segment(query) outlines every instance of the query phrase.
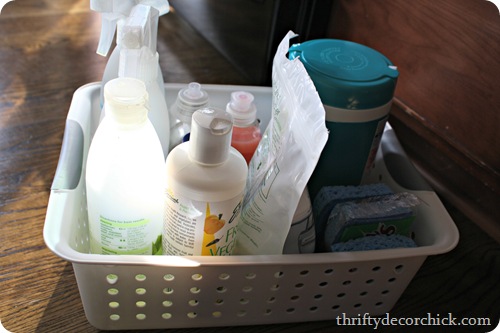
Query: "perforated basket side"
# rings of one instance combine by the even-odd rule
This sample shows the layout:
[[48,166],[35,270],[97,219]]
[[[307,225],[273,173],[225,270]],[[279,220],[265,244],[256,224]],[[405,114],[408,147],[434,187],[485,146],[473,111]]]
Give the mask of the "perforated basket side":
[[[44,230],[44,238],[49,248],[56,254],[72,263],[87,318],[94,327],[109,330],[223,326],[330,320],[342,315],[353,316],[364,313],[379,315],[390,311],[427,256],[450,251],[458,241],[458,230],[435,193],[409,183],[423,203],[418,209],[417,218],[414,223],[415,240],[419,246],[415,248],[338,253],[271,256],[195,257],[141,256],[103,256],[88,254],[88,229],[84,183],[81,176],[77,188],[52,189]],[[84,137],[84,158],[100,112],[98,100],[99,85],[92,84],[83,87],[76,92],[68,117],[81,125]],[[398,149],[380,149],[374,174],[374,180],[387,182],[396,189],[402,189],[385,167],[384,159],[380,158],[383,151],[399,156]],[[254,93],[263,110],[270,103],[271,89],[247,88]],[[225,101],[233,86],[207,86],[216,101]],[[179,87],[166,85],[168,95],[174,96]],[[402,168],[402,175],[407,176],[406,169]],[[84,175],[84,160],[80,174]]]
[[110,330],[223,326],[246,325],[323,320],[332,320],[343,314],[350,316],[365,313],[376,315],[384,314],[392,308],[424,261],[426,257],[412,257],[396,259],[307,265],[240,265],[184,267],[168,267],[133,265],[73,264],[87,319],[96,328]]

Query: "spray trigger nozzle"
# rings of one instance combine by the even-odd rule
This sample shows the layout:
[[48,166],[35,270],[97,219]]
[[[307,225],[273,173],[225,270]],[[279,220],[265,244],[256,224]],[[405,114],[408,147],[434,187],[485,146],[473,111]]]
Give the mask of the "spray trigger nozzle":
[[[90,6],[91,10],[101,13],[102,18],[100,38],[97,50],[98,55],[106,56],[110,50],[117,27],[119,31],[123,21],[130,15],[132,8],[138,4],[141,4],[155,8],[159,12],[159,16],[163,15],[169,12],[170,8],[168,0],[90,0]],[[117,44],[119,41],[117,37]]]

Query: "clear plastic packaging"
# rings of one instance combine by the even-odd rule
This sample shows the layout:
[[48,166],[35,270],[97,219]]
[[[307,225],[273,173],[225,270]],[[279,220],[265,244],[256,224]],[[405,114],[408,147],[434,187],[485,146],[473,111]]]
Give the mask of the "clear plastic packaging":
[[392,235],[397,234],[405,236],[411,236],[411,225],[415,217],[415,213],[414,208],[420,204],[420,200],[413,194],[405,192],[371,197],[359,200],[343,202],[336,205],[332,210],[330,214],[326,225],[324,241],[326,250],[330,248],[332,244],[349,241],[354,239],[379,235]]
[[319,158],[321,152],[327,140],[328,134],[325,124],[325,112],[323,105],[309,76],[299,59],[289,61],[286,57],[289,46],[289,40],[296,35],[290,31],[280,44],[273,62],[273,106],[272,104],[273,116],[249,165],[249,174],[240,223],[240,230],[235,253],[252,255],[261,254],[282,254],[285,241],[290,229],[295,209]]

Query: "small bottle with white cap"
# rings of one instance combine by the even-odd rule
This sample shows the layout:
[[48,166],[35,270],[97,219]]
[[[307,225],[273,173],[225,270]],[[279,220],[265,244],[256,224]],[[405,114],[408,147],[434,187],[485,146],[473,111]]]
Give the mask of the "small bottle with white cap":
[[208,255],[231,255],[235,243],[241,205],[246,183],[248,169],[245,159],[237,150],[230,146],[233,123],[232,116],[225,111],[211,108],[204,108],[193,113],[191,127],[190,140],[175,147],[169,154],[166,161],[167,186],[165,193],[165,204],[163,238],[163,253],[169,255]]
[[254,97],[251,93],[243,91],[236,91],[231,94],[231,100],[226,107],[226,111],[232,115],[234,124],[231,145],[239,151],[244,156],[248,165],[253,156],[262,136],[259,126],[259,122],[256,116],[256,105],[253,103]]
[[196,110],[207,107],[209,102],[209,97],[207,93],[198,82],[192,82],[178,92],[177,98],[170,109],[170,150],[181,143],[188,140],[187,136],[190,132],[191,127],[192,115]]

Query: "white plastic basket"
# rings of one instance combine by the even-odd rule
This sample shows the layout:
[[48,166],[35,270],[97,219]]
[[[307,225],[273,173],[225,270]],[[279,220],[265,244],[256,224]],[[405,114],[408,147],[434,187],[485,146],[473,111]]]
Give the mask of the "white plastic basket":
[[[87,318],[92,325],[100,329],[144,329],[246,325],[323,320],[333,319],[343,313],[351,317],[361,313],[380,315],[390,311],[428,255],[434,255],[450,251],[458,242],[458,230],[436,195],[421,179],[404,154],[391,128],[387,125],[370,181],[384,182],[396,191],[409,191],[420,197],[424,203],[418,209],[414,227],[418,247],[361,252],[264,256],[202,257],[150,256],[108,256],[88,254],[89,245],[84,176],[87,151],[99,117],[99,82],[83,86],[76,91],[68,115],[61,153],[49,200],[43,236],[49,249],[62,258],[72,263]],[[271,88],[261,87],[204,85],[210,96],[212,105],[224,108],[233,90],[245,90],[254,94],[260,118],[264,127],[269,122],[271,103]],[[166,84],[166,96],[170,106],[182,84]]]

